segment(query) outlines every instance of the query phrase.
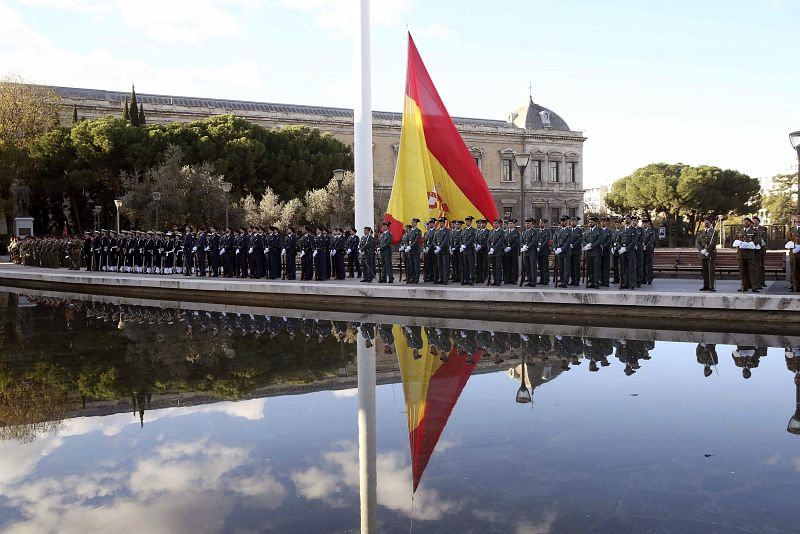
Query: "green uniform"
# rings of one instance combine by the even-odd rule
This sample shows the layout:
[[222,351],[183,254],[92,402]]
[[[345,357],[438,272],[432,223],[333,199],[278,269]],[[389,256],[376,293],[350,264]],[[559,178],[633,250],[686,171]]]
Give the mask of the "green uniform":
[[719,242],[718,233],[712,226],[699,231],[697,235],[696,245],[699,257],[702,261],[702,266],[703,286],[700,290],[706,290],[715,291],[715,269],[716,247]]

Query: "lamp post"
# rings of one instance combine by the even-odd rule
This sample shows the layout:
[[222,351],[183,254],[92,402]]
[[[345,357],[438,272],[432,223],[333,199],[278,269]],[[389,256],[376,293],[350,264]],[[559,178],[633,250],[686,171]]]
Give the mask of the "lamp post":
[[120,209],[122,205],[122,200],[120,199],[116,199],[115,198],[114,203],[116,207],[116,231],[119,236],[120,230]]
[[229,225],[229,204],[230,194],[232,187],[232,182],[223,181],[221,184],[222,189],[225,194],[226,199],[225,210],[225,224],[226,230]]
[[520,172],[520,219],[521,221],[525,219],[525,195],[524,174],[525,170],[529,163],[530,159],[530,154],[524,153],[517,153],[514,157]]
[[523,355],[521,366],[521,375],[520,386],[517,392],[516,397],[516,402],[522,404],[532,403],[532,396],[531,392],[528,388],[526,382],[526,357],[527,356]]
[[100,214],[102,210],[102,206],[99,205],[95,205],[93,209],[94,221],[95,230],[100,230]]
[[337,219],[340,226],[342,225],[342,214],[343,210],[342,193],[342,188],[344,176],[346,171],[343,169],[335,169],[333,172],[334,178],[337,184],[338,188],[338,215]]
[[159,206],[161,198],[161,192],[153,192],[152,195],[153,200],[155,203],[155,221],[156,231],[159,227]]
[[797,211],[800,212],[800,130],[790,133],[790,140],[792,147],[796,150],[798,161],[798,186],[797,190],[798,194],[797,203]]

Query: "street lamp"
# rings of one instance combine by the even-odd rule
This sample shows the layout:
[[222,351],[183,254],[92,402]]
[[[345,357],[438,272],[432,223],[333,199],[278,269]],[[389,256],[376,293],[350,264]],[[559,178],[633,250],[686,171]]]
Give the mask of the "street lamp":
[[789,135],[792,146],[796,150],[798,159],[798,192],[797,207],[797,211],[800,212],[800,130],[790,133]]
[[525,200],[524,177],[524,172],[530,161],[530,154],[524,153],[519,153],[514,156],[517,165],[520,171],[520,215],[522,221],[525,217]]
[[115,205],[117,210],[116,213],[116,231],[119,236],[120,230],[120,211],[119,211],[122,205],[122,200],[120,199],[115,199],[114,202]]
[[156,231],[159,227],[159,206],[161,198],[161,192],[153,192],[152,195],[153,200],[155,203],[155,221]]
[[334,178],[337,184],[338,188],[338,205],[339,217],[336,218],[339,219],[339,225],[343,224],[341,220],[342,218],[343,207],[342,196],[342,188],[344,177],[346,171],[343,169],[335,169],[333,172]]
[[793,434],[800,435],[800,376],[796,372],[795,376],[796,396],[796,409],[787,426],[787,431]]
[[527,356],[523,355],[521,366],[522,369],[521,376],[520,386],[517,392],[516,397],[516,402],[522,404],[532,403],[532,396],[531,392],[528,388],[526,382],[526,357]]
[[224,181],[221,183],[221,187],[226,197],[225,214],[225,224],[226,230],[229,225],[229,204],[230,194],[233,184],[230,182]]

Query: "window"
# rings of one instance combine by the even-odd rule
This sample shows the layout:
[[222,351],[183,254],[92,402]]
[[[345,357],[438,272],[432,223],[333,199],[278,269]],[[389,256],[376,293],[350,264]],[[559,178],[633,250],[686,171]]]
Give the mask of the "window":
[[504,220],[508,220],[512,218],[513,216],[513,208],[509,206],[504,206],[503,209],[503,218]]
[[502,159],[501,180],[504,182],[511,182],[513,179],[512,168],[513,170],[512,164],[512,160],[508,159]]
[[576,182],[576,172],[577,162],[567,162],[567,182],[572,183]]
[[538,221],[539,220],[543,218],[544,218],[544,209],[541,207],[533,207],[534,218]]
[[542,178],[541,177],[541,172],[542,162],[539,160],[533,160],[530,165],[531,167],[531,171],[532,181],[537,182],[541,182]]
[[480,156],[474,156],[473,158],[478,169],[480,170],[481,168],[481,160]]
[[569,208],[568,211],[569,217],[571,218],[576,216],[577,214],[577,208]]
[[559,162],[555,161],[551,161],[549,164],[549,170],[550,182],[559,182]]
[[559,222],[560,214],[560,209],[556,207],[557,208],[551,208],[551,212],[550,221],[551,224],[556,224]]

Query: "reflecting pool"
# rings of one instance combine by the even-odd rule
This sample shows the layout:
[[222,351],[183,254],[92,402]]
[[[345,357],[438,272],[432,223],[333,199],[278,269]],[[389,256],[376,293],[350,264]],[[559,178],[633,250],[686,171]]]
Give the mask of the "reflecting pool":
[[8,290],[0,293],[0,530],[4,532],[354,532],[361,528],[358,360],[375,366],[375,427],[374,525],[382,532],[796,532],[800,480],[800,339],[787,336],[518,324],[249,308]]

